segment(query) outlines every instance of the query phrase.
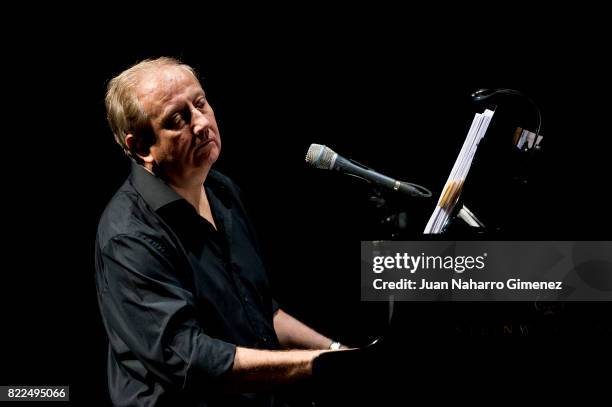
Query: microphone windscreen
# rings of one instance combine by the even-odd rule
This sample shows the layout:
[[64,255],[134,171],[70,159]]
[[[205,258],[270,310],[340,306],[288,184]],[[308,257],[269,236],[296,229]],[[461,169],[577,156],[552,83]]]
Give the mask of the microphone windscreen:
[[316,144],[311,144],[307,152],[305,160],[308,164],[320,169],[331,169],[333,165],[334,157],[337,154],[332,150],[324,145]]

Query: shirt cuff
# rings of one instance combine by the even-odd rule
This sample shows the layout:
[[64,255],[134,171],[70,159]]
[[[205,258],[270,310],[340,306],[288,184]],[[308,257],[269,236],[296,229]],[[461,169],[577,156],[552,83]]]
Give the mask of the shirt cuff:
[[202,384],[213,382],[233,367],[236,350],[236,345],[213,338],[209,338],[200,342],[199,346],[195,348],[187,370],[185,388],[201,387]]
[[280,306],[274,298],[272,298],[272,315],[274,315],[280,308]]

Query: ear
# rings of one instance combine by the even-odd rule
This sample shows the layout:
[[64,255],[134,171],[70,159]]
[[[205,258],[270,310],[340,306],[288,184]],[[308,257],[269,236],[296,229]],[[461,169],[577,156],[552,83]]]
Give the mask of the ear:
[[128,133],[125,138],[125,143],[129,151],[134,155],[138,156],[144,163],[153,164],[155,159],[151,153],[150,149],[142,140],[138,140],[132,133]]

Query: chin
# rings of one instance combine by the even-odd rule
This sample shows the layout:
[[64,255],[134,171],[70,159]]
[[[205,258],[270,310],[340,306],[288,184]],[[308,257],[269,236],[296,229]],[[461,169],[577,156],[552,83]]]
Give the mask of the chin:
[[219,151],[216,147],[214,148],[213,148],[205,154],[203,154],[200,156],[196,158],[196,160],[195,165],[199,167],[211,167],[217,160],[219,156]]
[[216,146],[214,146],[211,150],[207,158],[209,162],[211,165],[215,163],[219,157],[220,153],[220,149]]

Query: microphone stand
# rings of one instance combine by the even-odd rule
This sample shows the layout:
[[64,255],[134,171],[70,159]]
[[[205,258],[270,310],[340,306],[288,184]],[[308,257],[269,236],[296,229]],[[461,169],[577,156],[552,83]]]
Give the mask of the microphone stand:
[[[381,189],[374,184],[370,184],[369,201],[374,207],[378,213],[378,220],[376,223],[379,229],[375,232],[382,238],[376,241],[394,240],[401,236],[403,232],[407,229],[408,221],[408,214],[404,211],[395,211],[391,209],[383,195]],[[390,331],[394,313],[394,295],[390,294],[388,298],[387,317],[385,331],[363,348],[370,348],[377,344],[380,344]]]
[[368,200],[372,204],[379,214],[379,220],[376,225],[381,229],[376,233],[382,236],[382,240],[392,240],[398,238],[406,230],[408,222],[408,214],[404,211],[397,212],[390,209],[385,198],[384,198],[380,189],[374,185],[371,185],[370,192],[370,196]]

